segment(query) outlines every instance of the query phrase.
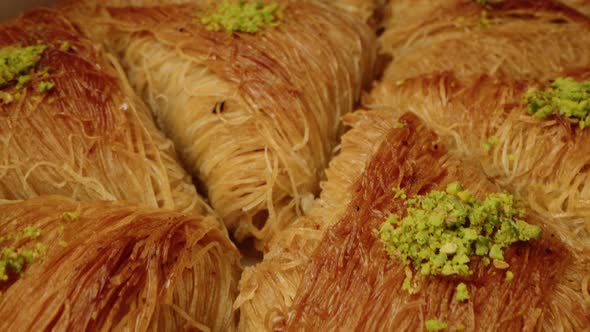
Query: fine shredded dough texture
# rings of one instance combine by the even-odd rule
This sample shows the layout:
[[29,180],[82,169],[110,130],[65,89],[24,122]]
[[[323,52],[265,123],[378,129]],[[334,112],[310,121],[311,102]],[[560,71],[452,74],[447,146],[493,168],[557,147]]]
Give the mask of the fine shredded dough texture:
[[299,218],[271,242],[270,249],[263,261],[254,267],[245,268],[240,284],[240,294],[234,306],[240,309],[240,331],[254,331],[271,330],[278,313],[291,305],[310,257],[320,241],[326,229],[338,221],[352,197],[350,187],[362,172],[368,159],[379,145],[385,134],[397,121],[389,110],[373,111],[367,112],[356,112],[345,116],[343,122],[354,128],[342,136],[341,151],[331,162],[326,172],[328,180],[322,183],[322,193],[320,198],[315,201],[309,215]]
[[45,93],[37,93],[36,80],[20,91],[21,99],[0,104],[0,199],[24,199],[45,194],[60,194],[79,200],[123,200],[144,205],[201,214],[208,207],[199,196],[189,176],[182,168],[176,157],[173,144],[158,131],[146,106],[137,98],[116,61],[99,50],[88,40],[82,37],[65,18],[50,10],[35,10],[19,18],[0,25],[0,47],[35,45],[39,43],[48,46],[37,66],[41,68],[52,67],[46,80],[56,84],[53,89]]
[[561,0],[559,1],[573,8],[586,15],[590,15],[590,1],[588,0]]
[[[474,275],[461,280],[468,285],[472,300],[465,303],[453,302],[454,289],[459,280],[437,277],[424,280],[418,293],[411,296],[401,288],[405,275],[400,263],[388,257],[383,246],[374,231],[389,213],[403,211],[405,205],[394,198],[394,188],[400,186],[410,196],[444,188],[447,183],[459,180],[478,196],[488,192],[496,192],[501,189],[485,177],[476,163],[459,159],[445,148],[446,143],[425,127],[424,123],[412,114],[403,115],[398,122],[390,121],[388,130],[382,126],[385,119],[391,119],[391,110],[379,110],[359,114],[356,128],[347,134],[374,144],[383,141],[375,153],[360,153],[347,176],[342,173],[328,180],[334,189],[339,183],[348,194],[335,195],[339,202],[326,205],[323,195],[314,209],[320,213],[300,228],[290,228],[293,237],[302,235],[305,228],[313,230],[302,253],[291,249],[297,242],[269,254],[260,266],[249,270],[241,282],[241,294],[237,303],[242,309],[240,328],[253,331],[261,329],[312,330],[320,327],[324,330],[421,330],[428,319],[437,318],[449,323],[451,327],[463,325],[469,330],[583,330],[590,322],[587,312],[590,308],[587,280],[590,272],[587,250],[578,251],[561,242],[554,229],[540,216],[530,213],[527,221],[544,227],[546,235],[538,243],[514,245],[505,255],[515,276],[511,282],[504,281],[504,272],[495,272],[479,263],[473,263]],[[387,133],[378,138],[363,133],[372,129],[374,133]],[[335,158],[331,170],[338,163],[349,162]],[[364,164],[366,168],[362,176],[358,176]]]
[[573,10],[549,0],[506,0],[498,4],[484,6],[471,0],[446,0],[433,2],[429,0],[401,0],[390,1],[385,12],[384,31],[379,40],[383,52],[394,58],[383,74],[384,80],[402,83],[404,79],[433,72],[452,71],[461,79],[484,74],[493,75],[504,75],[516,78],[542,78],[555,72],[570,69],[590,67],[590,57],[586,56],[590,51],[590,20]]
[[[488,181],[478,168],[448,153],[440,140],[415,115],[407,114],[400,118],[401,128],[391,130],[367,166],[365,171],[353,188],[353,198],[340,222],[327,231],[308,265],[292,306],[285,316],[284,326],[286,330],[312,329],[321,326],[325,330],[418,330],[423,328],[426,320],[437,318],[448,323],[452,327],[462,324],[468,330],[496,330],[501,331],[524,330],[582,330],[590,324],[588,290],[582,288],[590,270],[588,251],[577,253],[559,241],[554,230],[539,216],[529,213],[526,221],[544,227],[544,235],[541,240],[530,243],[512,245],[504,255],[515,278],[509,282],[505,280],[504,271],[486,266],[478,261],[471,264],[472,276],[463,278],[427,277],[420,281],[418,293],[411,295],[401,287],[405,276],[402,264],[386,254],[383,244],[374,232],[389,213],[404,213],[405,205],[392,188],[403,188],[409,197],[446,188],[447,184],[458,180],[478,197],[491,192],[499,192],[500,188]],[[472,298],[466,302],[452,300],[458,280],[466,283]]]
[[[590,187],[586,186],[590,180],[590,131],[559,117],[552,117],[548,119],[537,119],[529,114],[523,102],[526,91],[532,87],[544,87],[548,82],[524,81],[515,81],[485,77],[471,83],[462,83],[452,75],[443,74],[430,77],[422,77],[408,80],[401,86],[389,82],[379,85],[373,92],[374,100],[378,107],[389,106],[394,117],[404,110],[414,112],[438,134],[451,139],[459,152],[472,159],[477,159],[488,177],[493,178],[496,183],[521,193],[529,205],[555,227],[563,241],[576,248],[590,248]],[[578,80],[590,79],[590,71],[571,73]],[[496,143],[486,149],[485,143],[495,137]]]
[[[318,0],[337,7],[358,15],[366,21],[369,21],[376,12],[383,8],[387,0]],[[172,4],[184,4],[194,2],[194,0],[106,0],[102,1],[90,0],[83,0],[87,4],[97,3],[106,6],[154,6]],[[58,4],[65,6],[72,5],[80,0],[57,0]],[[568,0],[571,2],[587,1],[585,0]],[[267,1],[267,3],[271,3],[271,1]]]
[[255,34],[208,31],[197,19],[211,10],[212,3],[202,0],[190,4],[149,7],[116,7],[89,9],[83,3],[65,6],[65,11],[89,34],[101,41],[121,59],[135,88],[149,102],[161,126],[176,144],[187,166],[202,183],[213,206],[239,241],[252,236],[259,240],[258,245],[263,251],[266,242],[298,215],[304,213],[318,191],[318,183],[331,156],[340,134],[340,116],[350,112],[364,85],[370,80],[375,56],[373,33],[360,18],[320,1],[278,1],[285,6],[281,25]]
[[2,243],[2,247],[9,246],[16,250],[40,243],[47,246],[46,253],[25,267],[24,275],[11,274],[9,280],[0,283],[2,294],[0,298],[0,331],[90,331],[177,331],[184,330],[213,331],[231,331],[235,329],[237,318],[231,304],[236,295],[239,275],[239,254],[212,217],[189,216],[166,210],[136,207],[116,202],[77,202],[61,196],[42,196],[25,201],[0,204],[0,236],[19,234],[31,227],[39,231],[38,239],[8,237]]

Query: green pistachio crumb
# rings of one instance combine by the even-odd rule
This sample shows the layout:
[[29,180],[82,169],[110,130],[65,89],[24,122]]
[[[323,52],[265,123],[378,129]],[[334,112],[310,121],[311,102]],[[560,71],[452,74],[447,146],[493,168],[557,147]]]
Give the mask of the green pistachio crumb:
[[404,124],[400,122],[396,122],[396,124],[394,126],[395,129],[399,129],[404,128]]
[[65,240],[61,239],[60,241],[59,239],[58,245],[65,248],[66,246],[67,248],[68,244]]
[[580,82],[568,77],[561,77],[552,82],[545,90],[540,90],[536,88],[531,88],[525,93],[524,100],[525,105],[528,105],[528,112],[535,117],[543,119],[555,115],[559,115],[577,121],[581,129],[590,126],[590,81],[584,81]]
[[517,157],[513,154],[509,154],[508,156],[508,160],[510,161],[514,161],[516,158]]
[[35,239],[41,236],[41,231],[38,227],[30,226],[25,228],[23,236],[26,238]]
[[[29,264],[46,254],[47,246],[42,243],[38,242],[33,246],[29,246],[17,249],[11,246],[5,246],[0,249],[0,281],[6,281],[9,277],[9,273],[13,272],[21,277],[27,264]],[[38,227],[30,226],[22,231],[22,238],[35,239],[41,237],[41,232]],[[8,238],[19,238],[21,236],[16,234],[3,236],[3,242]]]
[[506,281],[512,281],[514,279],[514,275],[512,271],[506,271],[505,278]]
[[54,88],[55,84],[51,82],[47,81],[41,81],[37,87],[37,91],[40,93],[45,93],[50,91]]
[[502,246],[498,244],[494,244],[490,249],[489,253],[489,257],[493,259],[499,260],[503,260],[504,259],[502,250]]
[[412,284],[413,274],[411,269],[406,267],[405,270],[405,278],[402,285],[402,289],[407,291],[408,293],[412,294],[416,291],[415,290],[412,286]]
[[472,196],[471,192],[467,191],[461,191],[456,194],[462,201],[467,202],[471,200]]
[[502,260],[494,259],[493,262],[494,267],[498,269],[508,269],[509,267],[509,265],[506,261]]
[[394,198],[398,198],[405,199],[407,198],[407,196],[404,189],[398,187],[394,188],[394,190],[395,193]]
[[64,52],[68,52],[70,50],[71,46],[69,42],[67,41],[63,41],[60,45],[59,49]]
[[458,331],[462,331],[465,330],[465,325],[461,323],[460,323],[454,328]]
[[8,46],[0,49],[0,88],[2,88],[14,81],[19,81],[22,75],[26,75],[28,71],[35,67],[40,60],[42,55],[48,47],[44,45],[35,45],[37,46],[20,47]]
[[487,152],[491,151],[494,147],[496,145],[499,143],[499,139],[494,135],[495,136],[491,136],[488,140],[484,141],[482,145],[485,151]]
[[39,242],[37,242],[35,247],[38,251],[44,254],[47,250],[47,245],[43,243]]
[[275,27],[281,22],[283,7],[276,3],[266,5],[264,1],[251,1],[239,0],[238,2],[225,0],[218,4],[216,10],[209,15],[199,19],[200,23],[205,25],[208,30],[215,31],[219,31],[223,29],[231,33],[238,32],[255,33],[266,27]]
[[425,322],[425,326],[427,330],[427,331],[434,332],[441,331],[447,328],[448,326],[446,323],[440,320],[436,319],[430,319]]
[[[509,265],[505,262],[503,253],[506,248],[515,242],[534,240],[542,237],[542,230],[539,226],[527,224],[524,220],[525,212],[521,201],[506,193],[490,193],[482,200],[475,197],[458,182],[448,184],[445,192],[433,191],[425,195],[418,195],[405,200],[406,216],[402,218],[396,214],[390,214],[381,225],[380,230],[375,230],[390,257],[398,259],[408,268],[413,267],[421,276],[440,275],[446,276],[451,275],[470,276],[472,272],[469,267],[472,257],[481,257],[482,263],[488,266],[493,259],[495,268],[506,269]],[[407,290],[411,284],[412,273],[410,269],[402,287]],[[397,198],[401,197],[402,188],[394,189]]]
[[16,87],[17,89],[21,89],[28,85],[32,79],[33,78],[29,75],[22,75],[17,78],[17,83]]
[[63,215],[63,219],[70,221],[74,221],[75,220],[79,217],[79,213],[73,211],[71,212],[64,212]]
[[457,194],[464,189],[462,185],[458,182],[455,182],[451,183],[447,186],[446,191],[448,194],[455,195]]
[[455,300],[459,301],[466,301],[470,299],[470,296],[467,287],[464,283],[459,283],[456,288],[455,296]]

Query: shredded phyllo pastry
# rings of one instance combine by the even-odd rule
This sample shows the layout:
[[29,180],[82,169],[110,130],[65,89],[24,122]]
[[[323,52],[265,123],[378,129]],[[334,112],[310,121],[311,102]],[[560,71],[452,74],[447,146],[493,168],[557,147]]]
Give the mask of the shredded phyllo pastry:
[[405,114],[400,118],[392,117],[390,108],[350,114],[346,120],[355,127],[344,136],[342,153],[331,164],[326,190],[309,216],[301,218],[284,232],[262,263],[244,272],[240,297],[237,302],[242,310],[241,326],[247,329],[309,329],[319,326],[328,330],[412,330],[429,329],[470,330],[484,325],[493,330],[510,330],[524,325],[574,329],[590,324],[584,308],[590,305],[583,284],[590,267],[587,255],[574,249],[559,238],[554,226],[559,226],[552,218],[538,215],[522,201],[491,182],[474,162],[458,159],[426,125],[413,114]]
[[590,50],[590,34],[579,32],[588,30],[588,18],[554,1],[546,0],[534,0],[486,1],[485,6],[475,1],[461,0],[432,1],[428,0],[397,0],[388,2],[385,12],[392,13],[383,20],[384,32],[379,38],[383,53],[388,54],[394,59],[385,70],[382,81],[392,83],[420,75],[452,71],[458,78],[473,78],[485,74],[519,78],[542,78],[568,68],[584,68],[590,66],[590,58],[585,56]]
[[[132,91],[117,61],[102,51],[91,41],[83,37],[65,17],[52,10],[35,10],[19,18],[0,25],[0,129],[0,197],[6,199],[24,199],[47,194],[59,194],[84,201],[101,200],[124,200],[153,207],[159,207],[191,213],[203,213],[210,209],[199,195],[177,158],[173,146],[156,127],[147,107]],[[36,43],[28,47],[25,43]]]
[[341,129],[339,118],[352,110],[361,93],[362,87],[372,80],[376,51],[375,34],[358,16],[336,8],[328,1],[218,1],[213,8],[207,1],[195,1],[179,4],[125,7],[125,1],[108,0],[116,6],[96,11],[85,7],[101,1],[74,2],[66,11],[83,31],[105,44],[108,49],[119,56],[135,89],[148,101],[160,126],[174,142],[191,173],[201,184],[211,203],[237,241],[242,242],[254,237],[258,249],[266,251],[271,240],[297,217],[306,213],[309,204],[320,191],[319,182],[337,144]]
[[0,331],[376,331],[586,331],[590,326],[590,129],[590,0],[56,0],[53,8],[34,9],[0,25]]
[[133,206],[125,203],[97,202],[82,203],[60,196],[45,196],[19,202],[0,204],[0,260],[0,317],[11,317],[0,321],[0,330],[5,331],[24,330],[39,331],[57,329],[77,331],[96,330],[176,331],[189,328],[200,330],[232,331],[236,322],[232,302],[236,295],[239,272],[239,254],[212,217],[189,216],[171,211]]
[[[476,165],[459,159],[447,150],[442,141],[412,114],[404,114],[400,120],[404,128],[391,127],[384,140],[369,161],[362,175],[350,189],[354,195],[337,223],[328,228],[312,253],[291,304],[279,311],[278,328],[304,329],[321,324],[328,329],[372,330],[376,328],[410,330],[424,329],[427,319],[437,320],[453,328],[464,325],[467,330],[485,325],[492,329],[512,329],[532,320],[531,326],[580,327],[588,322],[588,317],[572,303],[585,303],[579,285],[569,282],[589,272],[588,258],[576,252],[555,237],[553,228],[547,228],[547,221],[532,213],[524,213],[522,203],[510,194],[501,191],[482,174]],[[540,319],[537,312],[541,312],[559,319]],[[413,270],[421,278],[411,277]],[[390,215],[384,223],[383,214]],[[432,321],[431,327],[440,326]],[[510,311],[510,319],[504,315]]]

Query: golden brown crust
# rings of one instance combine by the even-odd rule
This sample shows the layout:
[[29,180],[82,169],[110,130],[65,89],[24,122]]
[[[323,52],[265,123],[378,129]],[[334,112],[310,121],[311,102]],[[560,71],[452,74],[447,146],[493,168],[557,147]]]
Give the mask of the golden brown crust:
[[390,115],[394,112],[388,109],[368,111],[358,111],[345,116],[343,120],[344,124],[354,128],[343,135],[339,152],[330,163],[330,167],[326,171],[327,181],[321,183],[322,191],[321,197],[314,202],[307,215],[298,219],[278,235],[271,243],[263,262],[245,270],[240,281],[240,294],[234,305],[241,310],[240,330],[247,331],[271,330],[280,318],[280,313],[287,311],[292,304],[306,267],[314,251],[326,230],[341,218],[353,195],[350,187],[362,173],[366,163],[377,148],[388,130],[394,127],[398,119]]
[[[187,328],[225,331],[234,329],[236,317],[230,305],[235,295],[239,270],[239,253],[218,227],[215,218],[191,217],[168,211],[134,207],[119,203],[98,202],[80,203],[60,196],[45,196],[29,200],[0,205],[0,235],[21,234],[26,227],[36,227],[42,235],[37,239],[5,240],[1,245],[24,249],[39,243],[47,245],[47,253],[28,265],[22,278],[12,274],[9,282],[2,282],[2,295],[0,299],[0,329],[7,331],[73,330],[77,331],[92,330],[176,331]],[[78,215],[69,219],[64,217],[65,212]]]
[[[320,0],[362,17],[366,21],[372,21],[372,16],[386,4],[387,0]],[[102,1],[90,0],[85,0],[86,3],[90,4],[93,2],[105,6],[121,7],[130,6],[139,6],[143,7],[176,4],[194,3],[194,0],[113,0],[106,0]],[[72,6],[72,5],[76,6],[79,0],[57,0],[58,5],[62,7]]]
[[560,2],[574,9],[587,16],[590,15],[590,1],[586,0],[557,0]]
[[395,58],[383,74],[387,80],[398,81],[423,74],[437,72],[452,71],[461,79],[485,74],[502,75],[518,78],[540,78],[568,68],[582,68],[590,66],[589,59],[583,55],[590,51],[590,34],[580,31],[590,31],[590,22],[588,18],[562,5],[550,0],[507,0],[498,5],[483,6],[470,0],[449,0],[437,2],[419,0],[415,1],[392,1],[389,5],[384,23],[385,31],[379,40],[383,51]]
[[[498,78],[483,77],[476,81],[464,83],[448,73],[408,80],[400,86],[392,82],[384,82],[373,90],[373,102],[380,107],[385,104],[390,107],[395,116],[405,110],[415,113],[441,136],[450,140],[459,153],[480,163],[485,173],[497,183],[522,194],[532,208],[550,222],[557,229],[561,240],[577,248],[587,247],[590,233],[588,195],[588,164],[590,160],[590,132],[560,118],[538,119],[530,115],[523,103],[524,94],[530,87],[547,85],[547,81],[515,81]],[[583,70],[565,73],[581,80],[590,78],[590,71]],[[489,140],[494,135],[498,141],[489,152],[485,149],[483,143]]]
[[[113,68],[93,44],[81,36],[65,18],[47,10],[37,10],[13,21],[3,24],[0,30],[0,43],[1,47],[16,46],[26,46],[40,44],[49,46],[39,63],[38,67],[52,67],[51,76],[47,79],[55,82],[56,86],[55,90],[46,95],[39,95],[45,98],[55,97],[55,103],[41,102],[33,103],[29,95],[36,93],[31,85],[23,91],[24,96],[22,103],[14,102],[3,106],[1,115],[6,120],[26,120],[38,109],[44,114],[50,109],[66,118],[79,119],[86,136],[103,136],[117,128],[122,120],[113,110],[113,100],[122,90]],[[68,42],[71,47],[67,50],[60,49],[62,42]]]
[[[103,42],[120,56],[135,86],[150,102],[161,124],[183,152],[183,157],[193,173],[203,181],[211,201],[239,240],[254,235],[263,245],[303,210],[302,205],[317,193],[319,180],[340,134],[339,117],[351,111],[363,85],[370,80],[374,57],[373,33],[358,17],[336,9],[320,1],[279,1],[287,5],[282,23],[259,34],[213,32],[193,20],[211,8],[207,1],[198,1],[190,4],[149,7],[108,8],[90,14],[79,7],[69,12],[83,29]],[[170,68],[177,68],[177,75],[170,76]]]
[[[421,124],[416,128],[405,126],[415,145],[408,144],[413,151],[412,155],[375,153],[381,167],[373,169],[374,174],[362,176],[366,180],[358,180],[366,161],[371,158],[373,148],[380,145],[381,152],[403,144],[404,140],[390,133],[385,143],[379,144],[388,131],[395,131],[397,120],[393,109],[381,109],[373,111],[356,113],[347,116],[356,127],[344,136],[342,154],[331,163],[326,189],[308,217],[301,218],[279,236],[262,263],[245,271],[240,282],[240,295],[236,303],[241,311],[240,329],[246,331],[278,329],[324,329],[413,330],[423,328],[424,321],[436,317],[427,317],[426,313],[437,314],[446,309],[445,315],[472,328],[476,326],[485,330],[503,329],[508,326],[544,329],[578,329],[588,324],[586,312],[590,309],[587,280],[590,276],[587,250],[573,250],[554,238],[552,228],[548,228],[546,240],[534,246],[515,247],[510,250],[511,267],[516,277],[513,284],[503,283],[503,273],[487,275],[482,280],[471,284],[477,302],[461,307],[451,301],[456,280],[451,282],[431,281],[425,285],[424,293],[414,301],[399,289],[404,278],[403,270],[392,270],[393,265],[385,256],[384,250],[375,243],[371,229],[386,216],[368,202],[387,205],[387,195],[377,198],[376,193],[389,186],[388,182],[398,174],[393,161],[399,158],[407,161],[404,174],[422,171],[435,178],[437,172],[447,172],[445,181],[460,179],[481,191],[498,191],[499,187],[484,178],[476,162],[465,163],[440,152],[434,156],[424,152],[438,140],[440,148],[450,142],[445,138],[437,138]],[[368,239],[374,246],[371,251],[356,252],[359,248],[359,239]],[[360,186],[372,184],[375,193],[365,192],[350,187],[350,183],[358,182]],[[354,218],[357,205],[369,214],[370,218]],[[414,182],[428,185],[428,180],[422,176],[416,176]],[[531,220],[536,223],[550,221],[533,215]],[[487,323],[495,315],[504,315],[504,319]],[[350,250],[337,258],[330,254],[341,253],[347,245]],[[520,306],[519,296],[527,296],[526,305]],[[436,185],[444,188],[444,181],[437,179]],[[408,311],[390,311],[405,306]],[[364,203],[358,204],[350,203],[351,198]],[[532,287],[531,283],[545,286],[538,288]],[[346,268],[346,272],[338,270],[338,266]],[[410,314],[425,307],[421,313]],[[449,306],[444,305],[445,299],[449,299]],[[479,311],[465,311],[477,307]],[[488,302],[489,297],[498,301]],[[437,167],[437,159],[443,166]],[[480,315],[488,311],[489,316]],[[302,282],[305,273],[307,281]],[[340,220],[344,220],[332,228]]]
[[[83,200],[126,200],[151,206],[186,211],[203,212],[208,209],[177,160],[172,144],[157,130],[146,107],[131,90],[116,63],[80,34],[64,17],[51,10],[35,10],[15,20],[0,25],[0,46],[25,46],[40,43],[48,46],[39,63],[39,68],[52,67],[48,80],[55,84],[55,89],[43,94],[36,92],[37,80],[23,90],[21,99],[0,106],[0,197],[8,199],[23,199],[45,194],[60,194]],[[69,43],[70,49],[60,49],[64,42]]]
[[[477,195],[500,190],[477,170],[449,156],[436,136],[414,115],[404,115],[400,120],[404,128],[391,130],[354,188],[354,197],[344,217],[326,233],[308,266],[291,310],[286,313],[286,330],[308,330],[321,326],[326,330],[420,330],[428,319],[437,318],[447,322],[453,327],[461,323],[469,330],[530,330],[543,327],[550,329],[568,328],[581,329],[590,322],[583,310],[570,312],[565,308],[556,315],[571,317],[561,325],[553,325],[555,321],[543,320],[542,314],[549,311],[549,302],[559,300],[557,285],[566,284],[569,278],[580,277],[589,272],[586,260],[579,260],[547,230],[542,241],[511,247],[506,256],[516,278],[511,283],[506,282],[503,273],[479,263],[473,265],[474,275],[462,280],[468,285],[472,299],[466,303],[453,302],[454,288],[460,280],[445,278],[430,278],[425,280],[417,294],[412,295],[401,289],[405,274],[401,265],[387,256],[383,245],[374,232],[389,213],[403,212],[404,206],[401,200],[394,198],[395,193],[392,188],[400,186],[410,196],[442,188],[448,183],[458,179]],[[542,224],[541,220],[531,217],[529,221]],[[579,301],[578,306],[587,307],[587,303]],[[581,301],[582,295],[580,291],[576,299]]]

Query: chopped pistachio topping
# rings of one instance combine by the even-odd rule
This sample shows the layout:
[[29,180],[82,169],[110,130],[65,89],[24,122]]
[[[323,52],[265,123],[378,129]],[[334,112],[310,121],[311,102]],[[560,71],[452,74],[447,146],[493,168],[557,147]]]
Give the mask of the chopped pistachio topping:
[[432,320],[428,320],[425,322],[425,326],[428,332],[429,331],[434,332],[441,331],[447,328],[448,326],[446,323],[440,320],[436,319],[430,319]]
[[283,7],[276,3],[266,5],[263,1],[250,1],[240,0],[236,2],[226,0],[218,4],[214,12],[207,16],[200,19],[200,22],[205,25],[208,30],[217,31],[224,29],[230,33],[237,32],[255,33],[264,28],[277,26],[282,18],[282,13]]
[[45,93],[50,91],[54,88],[55,84],[51,82],[47,81],[41,81],[37,87],[37,91],[41,93]]
[[439,275],[447,276],[452,275],[468,276],[472,274],[469,265],[473,256],[478,256],[489,264],[489,258],[504,264],[503,250],[517,241],[527,241],[540,238],[543,230],[538,226],[531,225],[522,220],[524,212],[521,202],[508,193],[493,193],[486,195],[484,200],[477,199],[458,182],[448,184],[447,191],[433,191],[423,196],[419,195],[405,201],[408,214],[402,219],[396,214],[390,215],[376,232],[384,244],[387,252],[391,257],[397,257],[407,266],[413,266],[422,276]]
[[8,46],[8,47],[0,48],[0,89],[15,81],[21,82],[21,76],[25,75],[30,70],[35,67],[40,60],[42,55],[48,47],[44,45],[35,45],[37,46],[19,47]]
[[30,226],[25,228],[23,236],[26,238],[35,239],[36,239],[41,236],[41,232],[39,228],[38,227]]
[[69,42],[67,41],[63,41],[60,45],[59,49],[64,52],[68,52],[70,50],[71,46]]
[[405,190],[401,188],[397,187],[393,189],[395,193],[394,198],[400,198],[405,200],[407,197],[406,193],[405,195]]
[[[47,250],[47,246],[41,243],[36,243],[35,245],[23,248],[17,249],[11,246],[7,246],[0,248],[0,281],[4,281],[8,280],[10,271],[22,275],[23,271],[27,264],[34,262],[37,259],[45,254]],[[26,228],[25,228],[22,234],[10,235],[1,238],[0,242],[4,242],[8,238],[26,238],[34,240],[41,236],[40,228],[31,226]]]
[[525,104],[527,104],[529,113],[538,118],[546,118],[555,115],[560,115],[564,117],[570,118],[578,121],[580,128],[584,128],[590,126],[590,81],[579,82],[569,77],[557,78],[554,82],[553,82],[543,91],[536,88],[532,88],[527,91],[525,95]]
[[483,142],[482,145],[485,151],[489,152],[490,151],[494,148],[493,147],[499,143],[499,139],[494,135],[495,136],[491,136],[488,140]]
[[455,297],[456,300],[459,301],[466,301],[470,299],[470,296],[467,287],[464,283],[459,283],[456,288]]
[[505,275],[505,279],[506,281],[510,281],[513,280],[514,276],[514,273],[510,271],[507,271]]
[[399,129],[404,128],[404,124],[400,122],[396,122],[396,125],[395,123],[394,128]]
[[402,289],[407,291],[411,294],[415,293],[416,289],[413,287],[412,286],[412,281],[413,275],[412,270],[408,267],[406,267],[404,271],[405,271],[405,278],[402,285]]
[[461,323],[460,323],[454,328],[458,331],[462,331],[465,330],[465,325]]
[[21,89],[28,85],[32,79],[33,78],[29,75],[21,75],[19,78],[18,76],[16,88],[19,89]]
[[79,213],[78,213],[74,211],[70,212],[64,212],[63,215],[63,219],[70,221],[76,220],[79,216]]

